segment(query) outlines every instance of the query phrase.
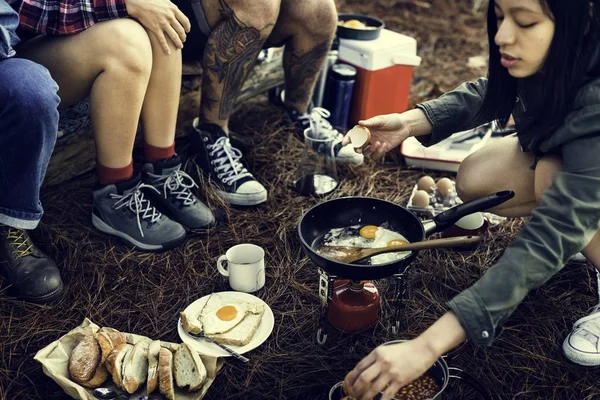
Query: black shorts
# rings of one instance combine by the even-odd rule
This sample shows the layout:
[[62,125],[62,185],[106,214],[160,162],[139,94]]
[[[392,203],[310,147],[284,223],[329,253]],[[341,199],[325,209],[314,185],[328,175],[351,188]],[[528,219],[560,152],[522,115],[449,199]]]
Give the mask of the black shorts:
[[[183,61],[195,61],[202,60],[204,49],[211,31],[205,15],[201,0],[171,0],[188,18],[191,24],[191,29],[187,36],[182,52]],[[280,47],[284,45],[284,43],[277,44],[271,43],[267,40],[264,46],[265,49],[269,48]]]
[[204,50],[210,31],[210,27],[208,26],[200,0],[171,0],[188,18],[191,24],[191,29],[187,36],[182,52],[183,61],[197,61],[202,59]]

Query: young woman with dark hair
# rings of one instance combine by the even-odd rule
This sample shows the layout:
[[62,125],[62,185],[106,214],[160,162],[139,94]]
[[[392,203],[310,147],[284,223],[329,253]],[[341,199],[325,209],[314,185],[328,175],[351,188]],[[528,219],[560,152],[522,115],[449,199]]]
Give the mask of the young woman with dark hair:
[[[490,346],[499,333],[501,324],[507,319],[531,290],[542,285],[561,269],[573,255],[581,251],[593,266],[600,270],[600,87],[599,3],[587,0],[497,0],[489,2],[488,23],[490,56],[488,77],[463,84],[455,90],[404,113],[378,116],[359,123],[371,130],[372,140],[365,153],[381,156],[412,135],[428,147],[446,138],[453,133],[495,120],[504,126],[512,114],[518,133],[498,140],[467,157],[460,166],[457,178],[457,192],[464,201],[505,189],[515,190],[513,199],[490,211],[508,217],[531,217],[498,261],[475,283],[447,303],[449,311],[418,337],[405,343],[376,348],[347,375],[346,384],[357,399],[370,399],[378,392],[384,392],[383,399],[389,399],[401,388],[424,373],[438,358],[466,339],[477,345]],[[600,304],[589,315],[577,321],[563,344],[564,356],[580,365],[600,366]]]

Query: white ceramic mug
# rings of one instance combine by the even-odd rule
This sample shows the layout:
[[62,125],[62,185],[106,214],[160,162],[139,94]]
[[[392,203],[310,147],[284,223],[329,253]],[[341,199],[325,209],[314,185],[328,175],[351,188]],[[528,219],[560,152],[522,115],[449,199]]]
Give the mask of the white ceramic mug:
[[265,275],[264,250],[259,246],[252,244],[240,244],[230,248],[225,255],[220,256],[217,262],[218,271],[224,276],[228,277],[231,288],[236,291],[251,293],[261,289],[265,283]]

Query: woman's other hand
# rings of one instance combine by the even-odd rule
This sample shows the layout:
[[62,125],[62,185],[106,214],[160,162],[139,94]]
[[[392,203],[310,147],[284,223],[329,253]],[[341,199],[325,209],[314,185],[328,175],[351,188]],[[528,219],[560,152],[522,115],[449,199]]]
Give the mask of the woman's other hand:
[[191,28],[191,23],[184,13],[180,11],[178,7],[169,0],[127,0],[126,5],[128,14],[139,22],[144,27],[156,35],[163,50],[167,54],[171,54],[171,50],[168,42],[166,38],[168,37],[177,48],[181,49]]
[[406,342],[376,347],[369,355],[359,362],[356,366],[345,378],[344,387],[349,389],[350,395],[359,400],[369,400],[376,396],[379,391],[383,393],[382,400],[392,399],[401,388],[421,376],[434,364],[438,357],[425,343],[416,339]]

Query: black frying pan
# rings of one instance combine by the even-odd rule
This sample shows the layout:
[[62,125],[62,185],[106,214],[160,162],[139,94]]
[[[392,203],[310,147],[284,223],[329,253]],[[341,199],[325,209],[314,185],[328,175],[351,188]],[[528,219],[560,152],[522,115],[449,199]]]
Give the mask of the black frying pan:
[[388,263],[373,265],[349,264],[325,258],[316,252],[312,245],[328,231],[335,228],[342,228],[355,225],[373,225],[380,226],[385,223],[389,224],[389,229],[402,234],[410,243],[424,240],[430,235],[450,227],[461,218],[472,213],[483,211],[501,204],[514,197],[514,192],[506,190],[459,205],[438,214],[433,220],[422,221],[408,209],[394,203],[379,199],[367,197],[351,197],[339,198],[323,202],[313,207],[304,214],[298,225],[298,232],[305,253],[315,264],[330,274],[340,277],[358,280],[368,280],[385,278],[399,273],[403,273],[417,255],[418,251],[413,251],[402,258]]

